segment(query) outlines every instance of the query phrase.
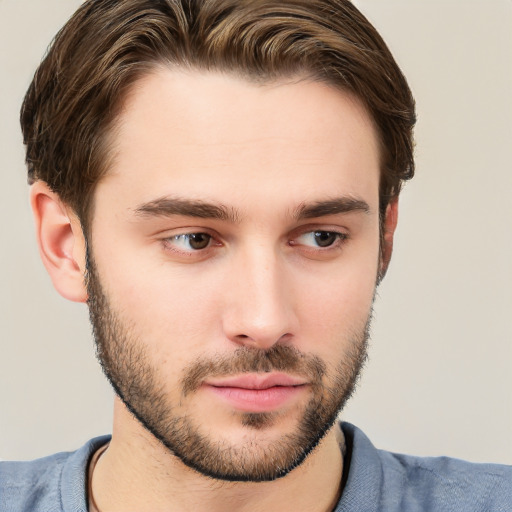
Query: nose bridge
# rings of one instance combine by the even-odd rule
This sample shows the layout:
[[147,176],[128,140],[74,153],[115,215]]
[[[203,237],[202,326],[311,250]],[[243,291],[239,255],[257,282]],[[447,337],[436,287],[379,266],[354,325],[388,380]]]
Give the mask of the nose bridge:
[[250,243],[234,258],[230,286],[232,291],[230,303],[226,311],[224,328],[228,337],[237,343],[266,349],[286,337],[292,336],[294,328],[294,317],[293,306],[289,299],[289,294],[283,260],[278,251],[274,247],[260,243]]

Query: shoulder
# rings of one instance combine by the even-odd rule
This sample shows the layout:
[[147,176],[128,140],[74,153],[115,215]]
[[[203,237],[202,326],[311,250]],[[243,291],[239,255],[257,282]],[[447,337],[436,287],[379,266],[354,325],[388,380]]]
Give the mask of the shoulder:
[[351,445],[350,471],[347,482],[347,488],[351,478],[355,479],[360,487],[362,479],[371,479],[366,484],[376,503],[376,510],[399,511],[449,511],[463,510],[467,512],[491,511],[496,512],[512,510],[512,467],[498,464],[478,464],[447,457],[418,457],[393,453],[377,449],[360,430],[350,424],[343,424],[342,428]]
[[74,452],[63,452],[39,459],[31,461],[0,462],[0,512],[63,512],[86,512],[86,469],[90,456],[100,446],[109,440],[108,436],[91,440],[78,450]]
[[61,453],[29,462],[0,462],[0,494],[2,498],[0,506],[0,511],[29,510],[35,510],[42,507],[49,507],[48,510],[55,510],[50,504],[59,503],[58,490],[62,467],[69,454]]
[[445,510],[484,511],[510,511],[512,506],[512,467],[495,464],[478,464],[447,457],[417,457],[379,451],[383,469],[384,485],[400,490],[401,499],[407,503],[429,503]]

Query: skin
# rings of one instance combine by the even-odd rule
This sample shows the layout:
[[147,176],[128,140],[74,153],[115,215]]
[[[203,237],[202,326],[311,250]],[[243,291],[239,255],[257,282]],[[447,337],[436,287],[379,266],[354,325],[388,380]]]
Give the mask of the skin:
[[[239,411],[204,387],[182,399],[179,379],[185,368],[200,357],[230,356],[239,347],[267,350],[280,343],[319,358],[328,365],[324,385],[332,385],[336,366],[343,361],[356,333],[362,333],[369,318],[377,277],[388,265],[397,216],[396,201],[388,207],[384,229],[384,245],[379,252],[379,150],[374,126],[359,100],[321,83],[301,80],[258,85],[217,73],[181,72],[161,69],[139,81],[128,97],[113,138],[114,162],[111,171],[97,186],[89,240],[99,278],[113,308],[143,346],[171,404],[177,404],[212,439],[240,448],[252,442],[263,450],[294,428],[311,393],[307,386],[278,409],[278,419],[264,429],[252,429],[241,424]],[[267,483],[235,483],[209,479],[185,466],[149,433],[117,398],[115,408],[112,441],[96,465],[91,484],[95,504],[101,512],[123,510],[190,510],[203,511],[230,510],[328,511],[333,508],[339,496],[342,465],[339,427],[332,428],[303,464],[283,478]],[[84,240],[77,217],[43,182],[32,186],[31,197],[41,255],[57,290],[71,300],[86,302]],[[235,218],[200,218],[188,215],[141,215],[141,208],[163,198],[201,201],[226,207]],[[368,208],[301,218],[296,217],[301,207],[339,199],[357,200]],[[205,250],[193,251],[185,234],[208,233],[212,241]],[[330,247],[318,247],[312,232],[339,233]]]

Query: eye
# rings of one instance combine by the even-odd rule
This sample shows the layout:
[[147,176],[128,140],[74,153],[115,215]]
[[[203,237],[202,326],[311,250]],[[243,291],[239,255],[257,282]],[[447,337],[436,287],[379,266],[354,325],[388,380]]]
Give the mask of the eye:
[[193,233],[181,234],[170,237],[165,240],[166,244],[175,249],[187,252],[199,251],[207,248],[211,244],[212,236],[206,233],[202,233]]
[[310,247],[328,248],[338,244],[347,238],[345,234],[337,232],[331,231],[316,230],[302,234],[294,240],[294,245],[298,244]]

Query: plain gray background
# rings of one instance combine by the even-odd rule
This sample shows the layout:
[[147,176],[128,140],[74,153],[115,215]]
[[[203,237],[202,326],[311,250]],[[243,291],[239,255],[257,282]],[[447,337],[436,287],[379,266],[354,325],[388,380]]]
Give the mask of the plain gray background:
[[[427,455],[444,454],[473,460],[512,463],[512,199],[511,147],[512,143],[512,2],[508,0],[360,0],[356,3],[381,31],[408,78],[417,99],[419,119],[417,130],[417,176],[404,190],[394,258],[377,300],[370,358],[357,393],[342,416],[363,428],[377,446],[397,451]],[[38,256],[29,208],[18,113],[22,98],[32,75],[50,39],[79,4],[79,0],[0,0],[0,159],[2,182],[0,211],[0,459],[25,459],[77,448],[90,437],[110,431],[112,394],[95,361],[85,306],[66,302],[54,291]]]

